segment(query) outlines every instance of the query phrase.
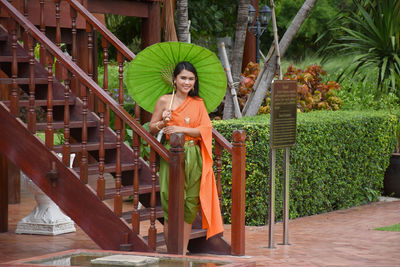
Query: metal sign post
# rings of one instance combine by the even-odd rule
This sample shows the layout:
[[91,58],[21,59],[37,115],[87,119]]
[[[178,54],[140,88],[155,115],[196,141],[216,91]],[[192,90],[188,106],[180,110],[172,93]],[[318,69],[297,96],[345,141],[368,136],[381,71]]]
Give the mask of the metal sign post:
[[270,190],[269,221],[269,248],[274,248],[274,239],[275,207],[275,175],[276,153],[276,149],[284,148],[284,207],[283,216],[284,220],[283,231],[283,245],[289,245],[288,236],[289,208],[289,173],[290,165],[289,161],[290,155],[290,147],[294,147],[296,140],[297,101],[297,81],[287,80],[275,80],[272,85],[271,108],[271,115],[270,144],[271,150],[270,155]]

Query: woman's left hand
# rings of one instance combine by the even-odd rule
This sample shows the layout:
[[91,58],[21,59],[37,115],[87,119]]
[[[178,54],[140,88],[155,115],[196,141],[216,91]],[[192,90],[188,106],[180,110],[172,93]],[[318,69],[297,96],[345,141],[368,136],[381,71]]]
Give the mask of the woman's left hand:
[[171,125],[173,126],[168,126],[163,129],[163,132],[166,134],[179,133],[177,132],[184,133],[185,133],[185,128],[183,127],[177,126]]

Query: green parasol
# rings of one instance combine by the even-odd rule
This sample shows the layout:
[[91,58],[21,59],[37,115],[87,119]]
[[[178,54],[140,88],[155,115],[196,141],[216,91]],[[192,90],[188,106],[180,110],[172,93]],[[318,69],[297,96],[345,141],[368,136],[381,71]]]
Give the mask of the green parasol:
[[162,42],[148,47],[136,55],[134,59],[130,64],[127,71],[126,82],[129,93],[139,106],[152,113],[157,100],[162,96],[173,91],[172,80],[173,71],[177,63],[183,61],[187,61],[193,64],[197,71],[199,83],[199,95],[204,100],[207,111],[211,112],[216,109],[221,102],[225,94],[227,85],[225,72],[221,63],[215,54],[209,50],[193,44],[180,42]]

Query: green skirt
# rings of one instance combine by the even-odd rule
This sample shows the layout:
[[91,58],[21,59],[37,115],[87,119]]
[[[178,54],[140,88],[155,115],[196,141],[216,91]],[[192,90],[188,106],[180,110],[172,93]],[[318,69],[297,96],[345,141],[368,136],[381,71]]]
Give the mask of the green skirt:
[[[190,224],[192,224],[196,216],[200,206],[199,193],[202,170],[202,160],[200,147],[190,142],[186,142],[184,146],[185,156],[185,179],[184,202],[184,221]],[[161,158],[160,161],[159,178],[161,202],[165,220],[168,221],[168,211],[169,189],[169,164],[165,160]],[[165,147],[169,150],[170,146],[168,143]]]

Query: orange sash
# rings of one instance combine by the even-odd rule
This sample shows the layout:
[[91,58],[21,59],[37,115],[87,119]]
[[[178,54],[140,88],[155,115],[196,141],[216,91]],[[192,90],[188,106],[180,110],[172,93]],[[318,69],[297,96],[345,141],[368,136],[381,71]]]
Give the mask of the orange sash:
[[201,205],[203,229],[207,229],[207,239],[212,236],[217,234],[223,232],[223,225],[219,202],[213,169],[212,150],[212,125],[203,101],[201,98],[193,98],[188,96],[182,104],[178,108],[173,111],[171,121],[167,124],[200,129],[200,138],[194,138],[189,136],[185,136],[185,140],[199,140],[203,164],[202,169],[202,173],[199,196]]

